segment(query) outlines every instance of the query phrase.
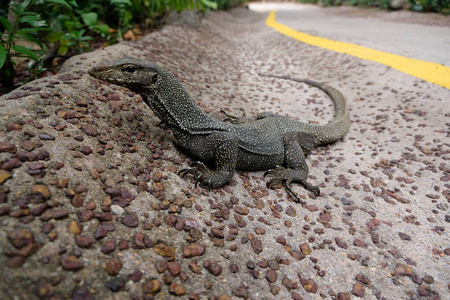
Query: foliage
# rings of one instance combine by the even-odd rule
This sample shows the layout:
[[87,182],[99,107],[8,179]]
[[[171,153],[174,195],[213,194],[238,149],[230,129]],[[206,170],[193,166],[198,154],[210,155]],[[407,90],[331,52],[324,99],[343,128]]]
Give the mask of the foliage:
[[[384,9],[388,9],[389,7],[389,0],[346,0],[348,1],[340,0],[320,0],[320,3],[324,6],[339,6],[345,3],[354,6],[375,7],[379,7]],[[317,0],[313,0],[310,2],[314,2],[317,3]]]
[[[11,3],[11,9],[16,16],[16,20],[12,23],[4,16],[0,16],[0,22],[4,33],[0,37],[0,81],[3,87],[10,88],[13,86],[13,80],[15,73],[14,65],[15,65],[14,57],[22,57],[37,61],[42,60],[45,47],[43,43],[38,38],[38,33],[44,30],[49,30],[46,21],[42,19],[38,13],[28,11],[30,4],[30,0],[25,0],[23,3]],[[16,44],[16,40],[20,38],[27,41],[33,45],[39,46],[39,50],[33,50],[24,46]],[[19,28],[19,24],[21,24],[21,28]]]
[[[19,57],[29,58],[33,62],[35,69],[31,71],[34,77],[45,70],[43,66],[43,60],[46,55],[53,54],[63,55],[70,51],[81,53],[91,50],[90,43],[97,35],[111,44],[121,39],[123,33],[140,25],[146,24],[146,20],[160,17],[168,11],[175,11],[180,12],[186,9],[196,9],[204,12],[209,9],[226,8],[231,0],[26,0],[22,3],[10,2],[10,8],[17,18],[13,25],[6,19],[8,8],[4,4],[0,5],[0,31],[4,32],[0,37],[0,82],[3,88],[12,88],[15,74],[15,64],[14,58]],[[25,40],[40,49],[34,50],[16,43],[21,40]],[[51,53],[45,53],[49,48],[56,49]]]
[[[17,16],[17,20],[12,25],[6,17],[8,9],[4,4],[0,5],[0,31],[5,33],[1,35],[0,44],[0,82],[3,87],[12,87],[15,73],[15,63],[13,59],[17,57],[24,57],[30,59],[32,63],[28,66],[34,66],[34,70],[29,70],[35,77],[45,70],[43,61],[45,56],[81,53],[91,50],[91,42],[99,37],[110,44],[121,40],[123,33],[141,26],[140,31],[146,31],[145,24],[152,24],[151,20],[159,18],[169,11],[175,11],[180,12],[186,9],[195,9],[203,12],[210,9],[226,9],[232,3],[241,3],[247,0],[26,0],[21,4],[10,1],[10,8]],[[23,38],[40,49],[34,50],[17,44]],[[50,53],[45,53],[49,49],[53,49]]]
[[450,14],[450,0],[408,0],[411,5],[411,9],[415,11],[422,12],[430,12],[428,11],[440,12],[446,14]]
[[[297,2],[306,3],[316,3],[320,2],[324,6],[339,6],[345,3],[354,6],[375,7],[379,7],[385,9],[389,9],[389,0],[296,0]],[[450,14],[450,0],[408,0],[411,5],[411,9],[415,11],[422,12],[437,12],[446,14]]]

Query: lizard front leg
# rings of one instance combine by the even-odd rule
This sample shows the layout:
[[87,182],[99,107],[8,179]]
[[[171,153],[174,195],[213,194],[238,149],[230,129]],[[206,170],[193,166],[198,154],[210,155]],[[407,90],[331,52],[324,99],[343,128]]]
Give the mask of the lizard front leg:
[[272,183],[281,181],[285,182],[286,189],[298,199],[298,195],[290,188],[290,182],[297,182],[303,185],[307,189],[319,197],[320,191],[319,186],[312,186],[307,182],[307,178],[309,170],[305,159],[305,153],[308,153],[316,147],[317,143],[313,135],[302,132],[289,132],[284,136],[285,154],[285,167],[280,166],[275,169],[269,170],[264,174],[272,177],[268,183],[268,186],[271,187]]
[[[184,177],[191,172],[196,178],[198,183],[204,186],[207,186],[209,190],[220,187],[228,183],[235,173],[238,155],[238,139],[235,135],[228,133],[220,132],[211,134],[206,137],[199,139],[195,139],[190,150],[200,158],[212,158],[215,163],[215,170],[210,170],[205,167],[203,163],[199,162],[194,162],[191,167],[180,170],[179,173],[181,177]],[[200,168],[195,168],[196,166],[200,166]]]

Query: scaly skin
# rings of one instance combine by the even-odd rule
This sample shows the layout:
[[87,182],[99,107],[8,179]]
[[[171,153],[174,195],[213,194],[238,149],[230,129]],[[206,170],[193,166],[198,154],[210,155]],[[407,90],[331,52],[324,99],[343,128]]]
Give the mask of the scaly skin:
[[192,100],[186,91],[170,72],[155,63],[127,57],[111,62],[104,62],[93,67],[88,73],[93,77],[114,84],[126,87],[140,95],[148,106],[155,112],[156,116],[170,128],[179,144],[199,160],[215,163],[215,170],[208,170],[201,162],[196,162],[190,167],[180,171],[180,175],[193,174],[201,184],[211,189],[220,187],[228,183],[237,169],[250,171],[259,170],[268,170],[265,175],[272,177],[268,183],[269,187],[275,182],[284,181],[288,191],[298,198],[290,187],[290,182],[298,182],[317,196],[320,192],[318,187],[310,185],[307,181],[308,169],[304,156],[318,146],[340,140],[348,131],[350,122],[346,100],[339,91],[327,85],[308,80],[277,76],[265,75],[309,84],[318,87],[327,93],[334,102],[336,111],[334,119],[331,123],[321,126],[304,123],[269,113],[262,114],[255,120],[241,120],[231,116],[227,116],[231,122],[224,122],[202,111]]

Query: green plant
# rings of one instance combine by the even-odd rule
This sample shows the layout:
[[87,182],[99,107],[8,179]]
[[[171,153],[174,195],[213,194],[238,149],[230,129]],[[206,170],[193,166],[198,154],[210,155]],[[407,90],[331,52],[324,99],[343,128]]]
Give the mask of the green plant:
[[62,55],[66,53],[71,49],[78,53],[82,53],[90,50],[90,46],[89,41],[94,38],[89,33],[108,33],[108,26],[105,30],[104,26],[98,24],[98,17],[97,13],[89,12],[89,10],[96,7],[88,6],[82,8],[78,6],[75,0],[39,0],[39,9],[44,12],[45,16],[49,23],[52,30],[46,37],[42,37],[50,44],[59,45],[56,54]]
[[[3,88],[9,89],[13,87],[13,81],[15,73],[15,69],[14,67],[16,64],[13,58],[19,57],[28,58],[37,62],[42,59],[45,47],[43,43],[37,38],[38,32],[45,30],[49,30],[46,23],[38,13],[28,11],[31,3],[30,0],[26,0],[21,3],[11,3],[11,10],[16,15],[16,19],[12,25],[9,20],[2,16],[0,16],[0,22],[4,29],[4,33],[0,36],[0,82]],[[34,50],[16,43],[20,39],[26,40],[33,45],[39,46],[39,50]],[[19,24],[22,24],[22,28],[19,28]]]
[[77,30],[73,30],[73,31],[65,34],[60,38],[63,40],[67,40],[67,47],[75,50],[79,53],[83,53],[86,51],[91,51],[91,49],[88,41],[93,40],[93,37],[91,36],[84,35],[86,30],[82,29],[78,31]]
[[126,30],[130,28],[130,20],[131,22],[133,16],[132,15],[129,8],[133,5],[132,4],[130,0],[110,0],[114,8],[118,15],[118,38],[120,42],[122,39],[122,33]]
[[411,7],[412,10],[420,12],[427,12],[431,11],[438,12],[446,14],[450,14],[450,0],[409,0]]

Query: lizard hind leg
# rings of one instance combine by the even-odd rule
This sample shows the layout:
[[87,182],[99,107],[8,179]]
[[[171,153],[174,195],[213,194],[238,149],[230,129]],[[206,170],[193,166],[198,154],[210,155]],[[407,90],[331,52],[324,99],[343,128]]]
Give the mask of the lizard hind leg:
[[305,153],[308,153],[317,146],[313,135],[302,132],[289,132],[284,136],[285,152],[285,163],[286,167],[279,166],[275,169],[269,170],[263,176],[269,175],[271,178],[268,183],[268,187],[271,187],[274,182],[284,182],[286,188],[293,196],[299,200],[298,195],[291,189],[290,184],[294,182],[300,183],[306,189],[311,192],[316,196],[320,196],[320,190],[318,186],[314,186],[308,183],[307,180],[309,170],[305,158]]

